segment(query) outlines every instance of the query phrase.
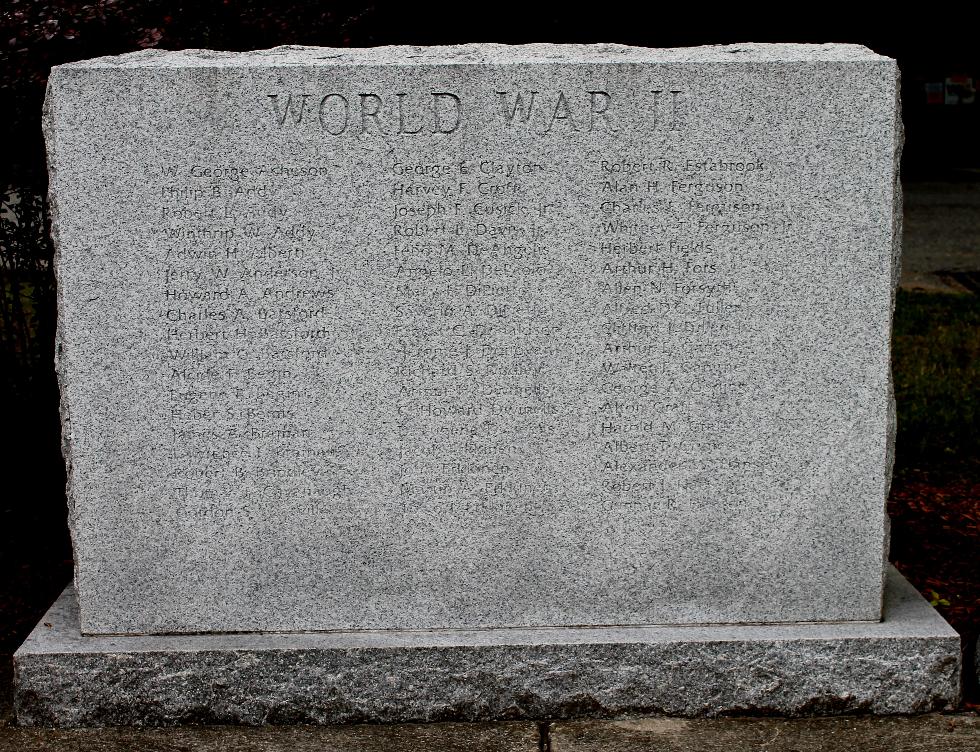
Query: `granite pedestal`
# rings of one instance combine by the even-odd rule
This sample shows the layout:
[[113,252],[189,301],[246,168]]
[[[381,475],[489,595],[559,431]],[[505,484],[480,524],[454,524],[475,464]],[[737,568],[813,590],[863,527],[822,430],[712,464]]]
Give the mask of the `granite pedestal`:
[[149,636],[81,636],[74,590],[67,589],[15,656],[17,717],[20,724],[49,726],[168,725],[191,723],[269,724],[529,719],[618,716],[639,713],[703,716],[764,713],[793,716],[855,713],[908,714],[956,707],[960,691],[960,638],[895,569],[888,569],[884,621],[876,623],[659,627],[631,627]]

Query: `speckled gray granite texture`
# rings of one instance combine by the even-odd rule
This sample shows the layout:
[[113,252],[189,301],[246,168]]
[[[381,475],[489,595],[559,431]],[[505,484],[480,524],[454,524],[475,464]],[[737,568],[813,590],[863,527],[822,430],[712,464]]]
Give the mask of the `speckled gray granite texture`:
[[89,634],[871,621],[880,619],[892,440],[889,340],[899,234],[897,72],[895,62],[856,45],[748,45],[655,51],[614,45],[348,49],[284,48],[247,54],[149,51],[54,67],[45,113],[59,295],[58,363],[82,629]]
[[650,713],[689,716],[736,714],[824,715],[864,712],[901,715],[956,707],[960,691],[960,644],[958,636],[896,571],[890,567],[883,622],[795,625],[568,628],[224,635],[82,636],[74,590],[67,589],[15,656],[15,704],[18,723],[29,726],[173,725],[190,723],[277,724],[565,718]]

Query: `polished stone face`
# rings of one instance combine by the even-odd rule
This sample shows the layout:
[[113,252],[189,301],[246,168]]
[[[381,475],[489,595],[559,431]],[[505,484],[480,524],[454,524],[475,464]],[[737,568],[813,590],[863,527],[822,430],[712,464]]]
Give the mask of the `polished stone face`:
[[483,46],[451,48],[283,49],[255,53],[145,52],[55,68],[46,113],[60,298],[59,367],[82,630],[94,633],[456,628],[875,620],[880,616],[891,442],[889,338],[898,239],[896,69],[894,62],[856,46],[749,45],[660,51],[610,46]]

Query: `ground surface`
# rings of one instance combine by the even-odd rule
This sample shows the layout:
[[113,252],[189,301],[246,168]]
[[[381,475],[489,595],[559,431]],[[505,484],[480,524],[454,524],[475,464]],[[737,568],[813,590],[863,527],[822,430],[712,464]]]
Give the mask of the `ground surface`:
[[980,293],[980,184],[976,175],[964,175],[962,180],[955,182],[922,182],[906,184],[904,194],[904,208],[905,220],[903,244],[902,285],[904,289],[920,289],[934,291],[954,291]]
[[775,752],[976,752],[980,747],[980,717],[960,714],[907,718],[727,719],[693,720],[653,718],[547,723],[508,722],[488,724],[445,724],[325,727],[187,727],[172,729],[135,729],[37,730],[0,727],[0,752],[62,751],[83,752],[524,752]]
[[945,476],[940,471],[910,470],[895,479],[889,502],[889,513],[892,519],[891,559],[909,580],[928,599],[963,638],[965,666],[965,708],[980,709],[980,698],[975,673],[968,669],[974,665],[977,641],[980,636],[980,483],[975,475],[969,477],[966,470]]

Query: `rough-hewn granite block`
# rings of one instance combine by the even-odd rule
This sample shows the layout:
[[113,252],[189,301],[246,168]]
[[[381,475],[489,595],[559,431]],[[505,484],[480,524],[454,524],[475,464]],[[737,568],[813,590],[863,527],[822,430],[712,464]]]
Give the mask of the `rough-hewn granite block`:
[[867,623],[748,626],[563,628],[510,630],[149,636],[81,636],[74,591],[67,590],[15,656],[17,719],[24,725],[77,726],[129,724],[234,723],[245,724],[432,721],[611,716],[642,712],[701,717],[735,712],[813,715],[859,712],[913,713],[954,707],[958,703],[960,682],[960,638],[894,569],[890,569],[883,622]]
[[616,45],[278,50],[243,54],[149,51],[55,67],[45,111],[61,311],[58,356],[82,630],[92,633],[458,628],[877,620],[880,616],[891,440],[889,338],[897,253],[897,70],[894,62],[855,45],[747,45],[656,51]]

